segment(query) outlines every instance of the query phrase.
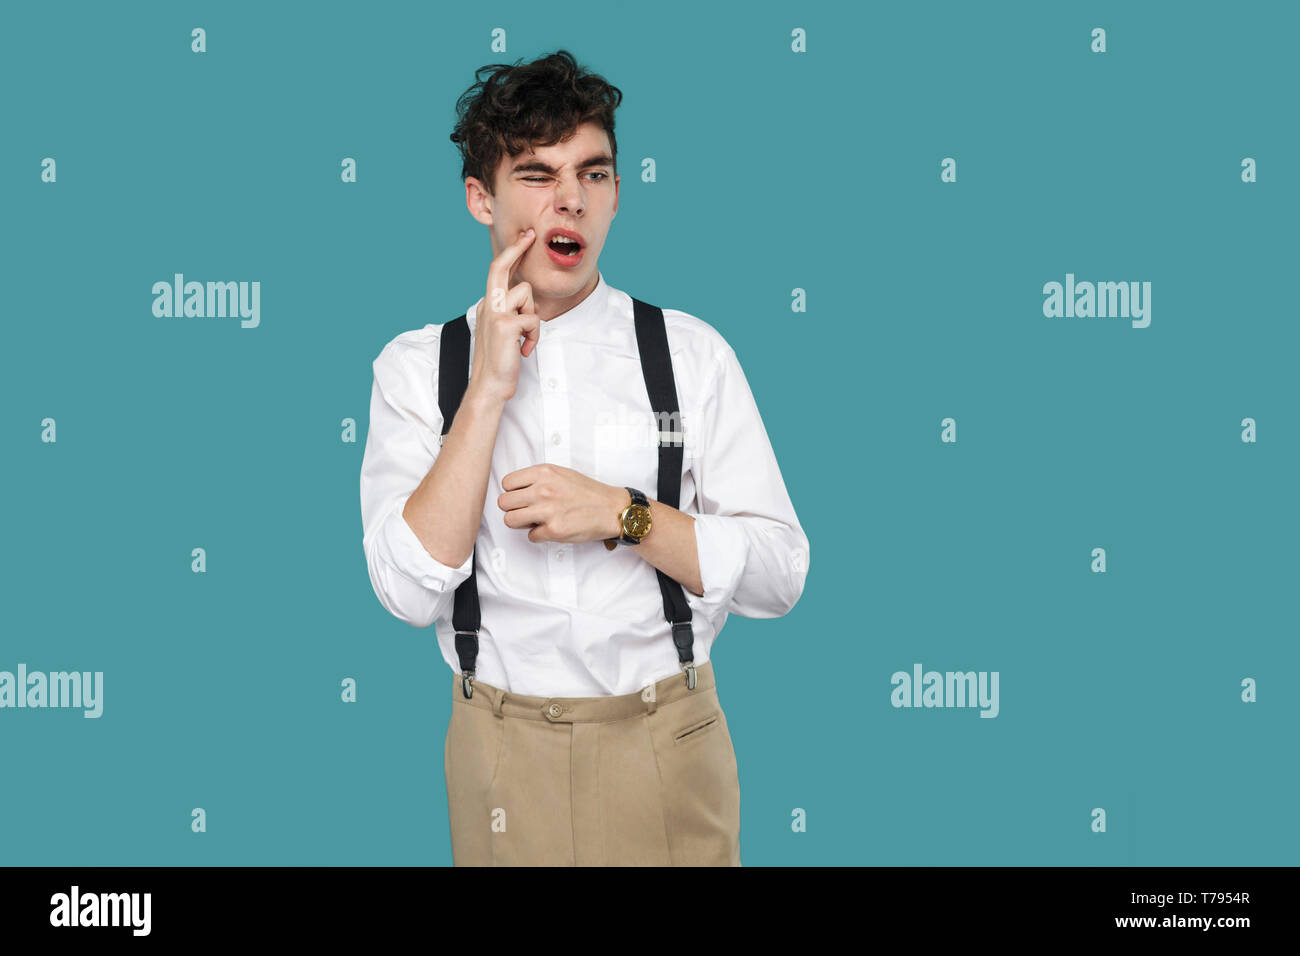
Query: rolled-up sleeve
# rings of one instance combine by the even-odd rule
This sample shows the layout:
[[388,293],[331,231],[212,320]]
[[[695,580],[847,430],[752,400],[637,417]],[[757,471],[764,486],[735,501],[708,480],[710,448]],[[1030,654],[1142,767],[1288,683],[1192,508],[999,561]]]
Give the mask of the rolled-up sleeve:
[[473,553],[459,567],[447,566],[430,555],[403,516],[404,505],[433,465],[441,446],[442,416],[437,403],[437,359],[441,326],[427,326],[389,342],[374,361],[369,425],[360,478],[363,546],[372,586],[382,606],[396,617],[415,627],[427,627],[439,618],[450,617],[455,589],[470,576]]
[[796,516],[761,416],[734,350],[726,347],[716,355],[713,380],[703,393],[693,448],[688,444],[699,510],[694,519],[703,596],[686,593],[693,610],[710,616],[719,630],[728,612],[751,618],[771,618],[786,615],[801,597],[810,561],[809,542]]

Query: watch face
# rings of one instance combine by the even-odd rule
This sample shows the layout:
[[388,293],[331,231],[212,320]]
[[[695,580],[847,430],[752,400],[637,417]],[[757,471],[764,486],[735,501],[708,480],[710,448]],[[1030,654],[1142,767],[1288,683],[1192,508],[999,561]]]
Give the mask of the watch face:
[[625,534],[639,539],[645,536],[651,528],[652,516],[649,507],[633,503],[626,511],[623,524]]

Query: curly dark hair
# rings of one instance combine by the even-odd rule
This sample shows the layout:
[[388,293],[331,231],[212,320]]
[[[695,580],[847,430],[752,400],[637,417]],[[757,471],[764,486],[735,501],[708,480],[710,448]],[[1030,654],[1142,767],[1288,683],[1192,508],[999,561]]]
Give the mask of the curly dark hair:
[[569,136],[584,122],[595,122],[607,132],[617,175],[617,147],[614,131],[614,112],[622,100],[622,92],[600,76],[580,67],[571,53],[563,49],[525,64],[494,64],[478,68],[475,83],[460,96],[456,105],[458,120],[450,138],[462,155],[462,181],[472,176],[484,183],[491,195],[495,191],[494,174],[504,153],[514,156],[536,146],[550,146]]

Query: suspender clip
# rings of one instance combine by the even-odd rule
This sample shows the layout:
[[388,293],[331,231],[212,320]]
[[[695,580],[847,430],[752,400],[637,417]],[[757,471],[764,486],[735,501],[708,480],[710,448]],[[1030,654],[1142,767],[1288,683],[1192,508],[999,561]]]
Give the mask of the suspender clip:
[[687,689],[694,690],[696,686],[696,670],[692,654],[693,639],[690,619],[671,623],[673,641],[678,651],[679,660],[686,674]]
[[462,667],[462,691],[465,698],[470,700],[473,691],[472,684],[475,674],[474,664],[477,653],[477,627],[472,630],[455,629],[455,640],[457,653]]

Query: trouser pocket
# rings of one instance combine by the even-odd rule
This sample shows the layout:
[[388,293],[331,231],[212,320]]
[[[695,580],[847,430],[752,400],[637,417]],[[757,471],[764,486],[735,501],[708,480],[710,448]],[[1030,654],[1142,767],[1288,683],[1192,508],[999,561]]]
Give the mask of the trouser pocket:
[[666,829],[673,865],[739,865],[740,800],[737,762],[725,715],[713,689],[662,706],[650,717],[651,735],[659,764]]

